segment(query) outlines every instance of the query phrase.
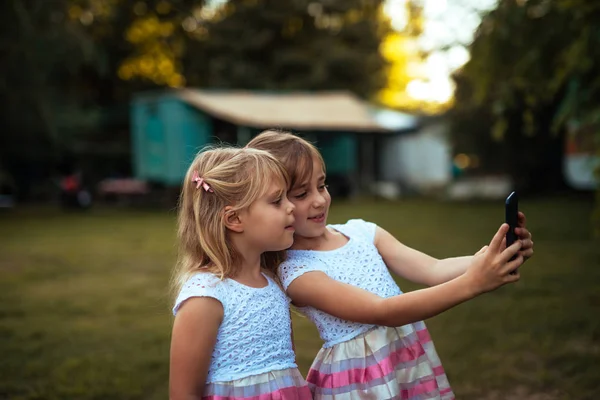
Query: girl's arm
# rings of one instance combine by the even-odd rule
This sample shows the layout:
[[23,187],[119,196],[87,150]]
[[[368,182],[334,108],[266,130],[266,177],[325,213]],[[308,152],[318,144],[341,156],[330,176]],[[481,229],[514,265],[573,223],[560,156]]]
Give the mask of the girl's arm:
[[508,227],[505,223],[495,235],[487,250],[473,258],[473,262],[466,273],[448,282],[437,286],[403,294],[389,298],[383,298],[359,288],[333,280],[324,273],[315,271],[306,273],[295,279],[288,287],[288,294],[295,304],[303,306],[311,306],[341,319],[363,323],[390,326],[400,326],[432,317],[478,295],[519,279],[519,274],[509,274],[522,264],[523,259],[520,255],[516,260],[509,262],[510,258],[519,251],[521,245],[518,241],[507,249],[500,248]]
[[[453,257],[439,260],[409,247],[400,242],[384,229],[378,226],[375,235],[374,243],[387,266],[393,273],[413,282],[429,286],[434,286],[451,280],[463,274],[471,264],[474,256]],[[533,253],[533,243],[530,232],[525,227],[526,222],[524,214],[519,212],[519,227],[516,232],[522,242],[522,247],[519,253],[526,261]],[[475,256],[486,250],[485,246]]]
[[208,297],[194,297],[185,301],[176,314],[172,334],[170,357],[170,379],[169,386],[170,400],[200,400],[203,393],[218,330],[224,315],[222,304],[218,300]]
[[395,274],[413,282],[429,286],[434,286],[451,280],[463,274],[471,263],[474,256],[469,256],[450,258],[440,260],[404,245],[384,229],[378,226],[375,235],[374,243],[388,268]]

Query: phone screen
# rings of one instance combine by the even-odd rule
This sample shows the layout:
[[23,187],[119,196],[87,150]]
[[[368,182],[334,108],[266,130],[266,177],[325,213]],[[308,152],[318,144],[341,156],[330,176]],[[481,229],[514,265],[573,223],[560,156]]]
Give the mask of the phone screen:
[[[517,240],[517,236],[514,229],[518,226],[518,197],[516,192],[512,192],[507,198],[505,204],[505,221],[509,226],[509,230],[506,235],[506,246],[509,247]],[[516,255],[510,259],[511,261],[515,259]]]
[[506,236],[507,242],[507,247],[513,244],[517,239],[517,237],[514,231],[518,224],[518,198],[516,192],[512,192],[506,199],[505,208],[505,221],[509,226],[510,228]]

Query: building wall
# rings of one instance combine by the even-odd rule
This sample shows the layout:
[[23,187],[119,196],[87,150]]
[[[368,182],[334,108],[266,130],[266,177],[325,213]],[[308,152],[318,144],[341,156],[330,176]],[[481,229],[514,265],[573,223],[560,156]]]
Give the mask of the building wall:
[[452,157],[450,145],[446,137],[446,125],[442,122],[424,126],[419,132],[389,137],[380,149],[380,179],[385,181],[398,182],[413,189],[422,190],[443,186],[451,181],[451,167]]
[[168,185],[176,185],[180,184],[190,163],[198,151],[211,142],[212,131],[211,120],[208,116],[172,97],[165,96],[161,97],[146,98],[142,97],[133,102],[132,127],[134,160],[134,171],[136,178],[152,181]]

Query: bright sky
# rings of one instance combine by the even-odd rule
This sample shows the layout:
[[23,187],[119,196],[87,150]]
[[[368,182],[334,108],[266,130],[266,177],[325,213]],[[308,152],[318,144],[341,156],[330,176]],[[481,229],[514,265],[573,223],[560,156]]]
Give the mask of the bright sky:
[[[450,76],[453,71],[463,65],[470,58],[466,47],[472,40],[474,33],[480,22],[479,13],[494,8],[498,0],[421,0],[424,5],[424,15],[425,19],[423,36],[418,43],[423,50],[432,52],[426,61],[425,67],[427,80],[415,80],[409,83],[407,90],[410,96],[417,99],[444,103],[452,97],[454,86]],[[385,10],[392,20],[393,27],[400,30],[405,26],[407,18],[405,4],[405,0],[387,0]],[[441,48],[448,48],[440,52]]]

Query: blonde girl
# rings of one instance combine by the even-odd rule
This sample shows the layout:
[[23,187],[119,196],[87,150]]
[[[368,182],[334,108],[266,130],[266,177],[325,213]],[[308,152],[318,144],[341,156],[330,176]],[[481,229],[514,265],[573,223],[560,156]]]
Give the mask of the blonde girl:
[[172,334],[170,362],[170,399],[175,400],[203,399],[208,400],[260,399],[301,400],[312,398],[310,392],[296,365],[292,341],[288,299],[281,289],[275,274],[280,258],[265,256],[265,252],[275,252],[290,247],[293,240],[294,206],[287,199],[288,176],[281,164],[267,152],[251,149],[218,148],[201,152],[191,164],[185,178],[179,207],[178,228],[180,255],[173,282],[177,296],[173,310],[175,316]]

